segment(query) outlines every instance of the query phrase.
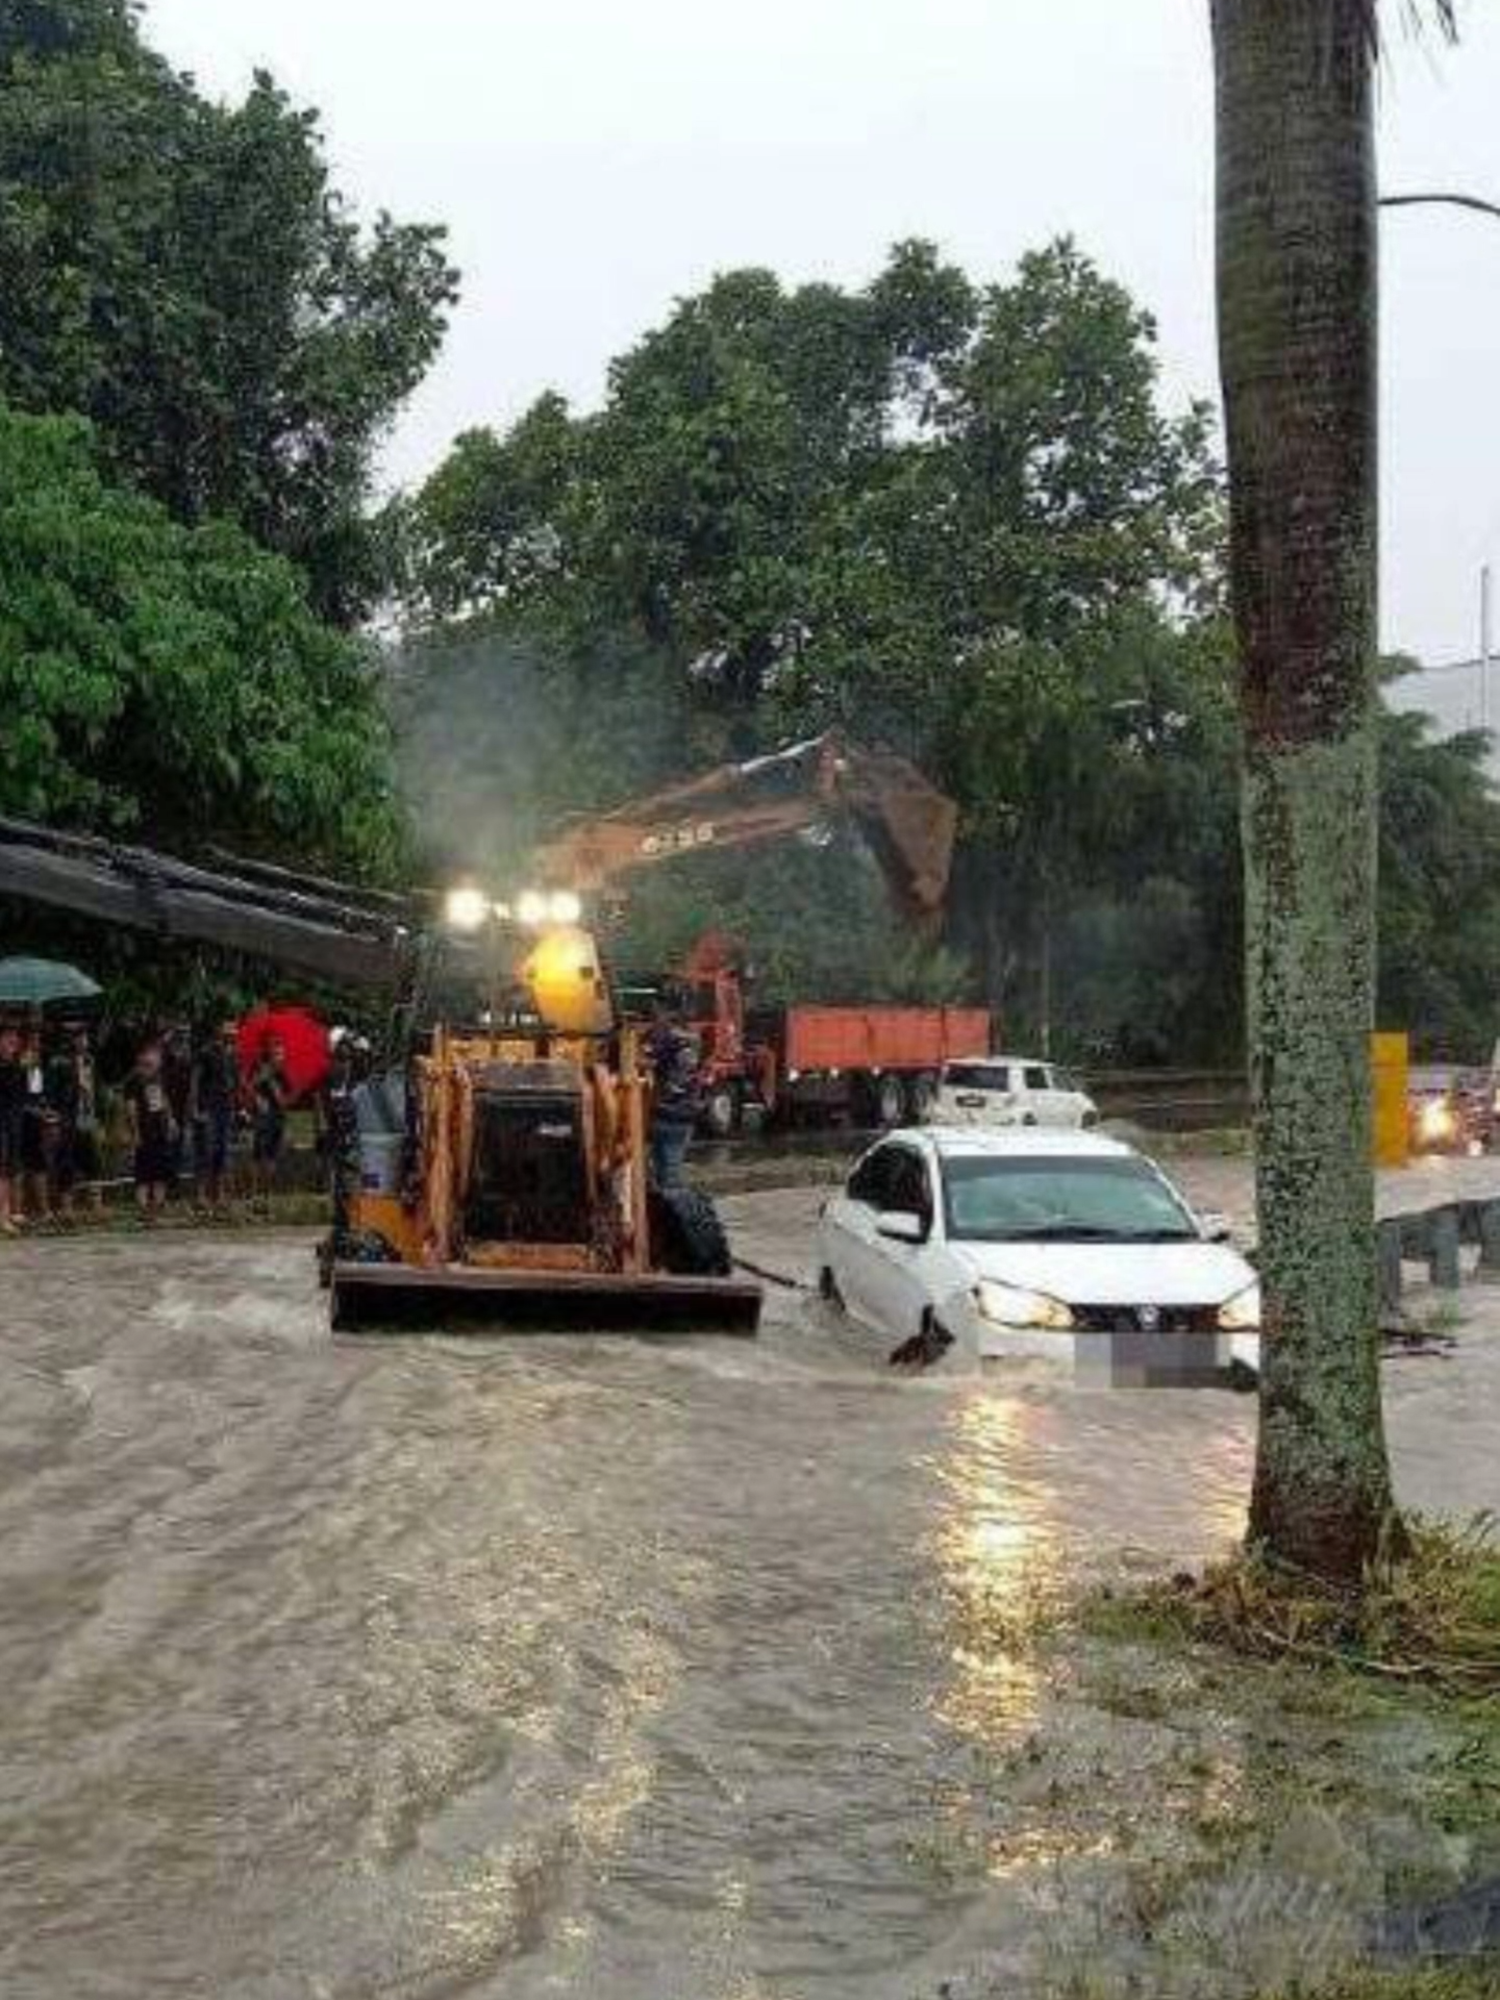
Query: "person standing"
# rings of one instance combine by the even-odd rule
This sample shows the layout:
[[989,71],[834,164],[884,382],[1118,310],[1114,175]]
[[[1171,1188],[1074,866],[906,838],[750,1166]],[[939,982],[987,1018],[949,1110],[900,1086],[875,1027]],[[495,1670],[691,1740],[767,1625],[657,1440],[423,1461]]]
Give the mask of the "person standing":
[[48,1094],[58,1122],[53,1168],[53,1192],[59,1214],[67,1218],[72,1214],[79,1185],[87,1187],[89,1207],[96,1210],[102,1206],[101,1109],[97,1072],[89,1029],[81,1023],[66,1029],[66,1041],[49,1066]]
[[335,1233],[347,1228],[350,1196],[357,1187],[359,1174],[359,1131],[355,1094],[361,1082],[360,1039],[346,1029],[337,1029],[331,1037],[330,1067],[316,1099],[320,1144],[329,1178]]
[[235,1024],[228,1022],[204,1035],[194,1055],[190,1101],[193,1138],[193,1162],[200,1195],[212,1211],[223,1209],[234,1125],[241,1094],[240,1071]]
[[285,1063],[285,1045],[279,1036],[267,1039],[251,1077],[252,1140],[252,1163],[257,1195],[267,1205],[274,1189],[285,1140],[286,1116],[291,1094]]
[[0,1234],[13,1236],[21,1232],[19,1216],[22,1126],[26,1097],[26,1078],[21,1062],[21,1036],[14,1024],[0,1024]]
[[24,1030],[19,1058],[25,1080],[21,1130],[21,1165],[23,1208],[28,1215],[45,1225],[51,1221],[51,1168],[57,1143],[58,1121],[48,1095],[48,1079],[39,1027],[32,1023]]
[[163,1075],[163,1049],[159,1040],[152,1039],[143,1046],[124,1092],[134,1143],[134,1176],[137,1201],[144,1225],[155,1225],[165,1204],[180,1141]]
[[679,1013],[663,1001],[657,1003],[653,1025],[645,1037],[644,1049],[651,1086],[650,1166],[653,1180],[658,1189],[679,1187],[700,1108],[698,1051],[693,1037],[684,1030]]
[[190,1133],[190,1118],[193,1075],[193,1053],[190,1032],[184,1025],[176,1024],[167,1032],[162,1045],[162,1079],[172,1116],[174,1131],[172,1165],[169,1187],[174,1190],[178,1187],[189,1163],[186,1156]]

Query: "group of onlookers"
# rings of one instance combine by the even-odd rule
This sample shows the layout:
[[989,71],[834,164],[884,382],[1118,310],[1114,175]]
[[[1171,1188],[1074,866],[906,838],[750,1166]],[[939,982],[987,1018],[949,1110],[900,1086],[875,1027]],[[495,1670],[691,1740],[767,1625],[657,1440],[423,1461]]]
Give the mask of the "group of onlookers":
[[49,1050],[37,1025],[0,1022],[0,1232],[15,1233],[23,1213],[69,1213],[80,1183],[97,1181],[99,1173],[100,1096],[90,1036],[85,1028],[70,1027],[59,1044]]
[[[242,1063],[236,1027],[227,1022],[196,1032],[178,1027],[144,1038],[117,1094],[135,1194],[144,1221],[154,1221],[172,1193],[185,1188],[201,1203],[218,1210],[229,1192],[236,1133],[249,1128],[250,1193],[267,1198],[275,1185],[292,1097],[282,1043],[268,1038],[247,1067]],[[14,1234],[27,1223],[67,1222],[81,1199],[98,1206],[106,1175],[105,1137],[115,1100],[102,1086],[91,1030],[76,1022],[49,1034],[38,1021],[0,1021],[0,1233]]]

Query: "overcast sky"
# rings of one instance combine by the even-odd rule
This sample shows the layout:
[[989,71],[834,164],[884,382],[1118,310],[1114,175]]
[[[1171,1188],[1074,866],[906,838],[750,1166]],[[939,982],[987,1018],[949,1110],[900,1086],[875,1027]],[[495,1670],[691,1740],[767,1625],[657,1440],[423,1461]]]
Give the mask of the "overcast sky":
[[[1171,395],[1213,395],[1211,99],[1206,0],[252,0],[151,0],[147,31],[157,46],[216,93],[237,93],[263,64],[300,100],[320,106],[339,182],[363,207],[448,223],[465,288],[446,352],[391,443],[391,476],[419,478],[463,427],[507,421],[547,386],[586,406],[598,401],[607,361],[719,268],[764,263],[791,279],[866,280],[895,238],[926,234],[979,278],[1006,273],[1023,250],[1066,230],[1157,314]],[[1500,223],[1421,209],[1386,217],[1386,642],[1444,661],[1476,650],[1479,567],[1500,554]],[[1458,187],[1500,199],[1500,21],[1473,3],[1459,51],[1397,39],[1382,93],[1386,188]]]

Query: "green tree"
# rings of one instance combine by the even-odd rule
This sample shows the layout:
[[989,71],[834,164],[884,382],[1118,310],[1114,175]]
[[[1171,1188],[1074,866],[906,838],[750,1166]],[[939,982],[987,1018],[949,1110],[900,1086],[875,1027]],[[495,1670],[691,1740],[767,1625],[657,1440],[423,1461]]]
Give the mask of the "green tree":
[[1500,806],[1485,768],[1490,739],[1478,731],[1435,742],[1425,717],[1387,714],[1381,724],[1379,1018],[1382,1025],[1412,1031],[1422,1053],[1470,1063],[1488,1060],[1500,1031]]
[[1241,665],[1250,1050],[1255,1103],[1264,1337],[1259,1444],[1249,1532],[1277,1558],[1352,1582],[1383,1543],[1398,1534],[1379,1388],[1367,1037],[1374,1020],[1376,925],[1377,222],[1373,92],[1378,29],[1374,0],[1213,0],[1218,109],[1220,331],[1231,488],[1231,577]]
[[382,587],[380,540],[365,517],[375,445],[436,354],[456,287],[439,228],[398,224],[384,213],[365,231],[330,182],[316,115],[299,109],[262,73],[240,105],[212,103],[141,41],[135,7],[120,0],[29,0],[0,17],[0,395],[31,412],[79,411],[93,419],[113,468],[141,484],[186,522],[225,516],[306,568],[319,609],[346,624],[361,615]]
[[0,406],[0,708],[9,720],[0,735],[0,811],[103,832],[140,832],[159,844],[189,852],[211,840],[359,874],[384,873],[396,858],[400,834],[378,693],[361,645],[316,618],[299,571],[225,522],[185,528],[156,502],[108,480],[95,461],[92,436],[82,420],[25,416]]

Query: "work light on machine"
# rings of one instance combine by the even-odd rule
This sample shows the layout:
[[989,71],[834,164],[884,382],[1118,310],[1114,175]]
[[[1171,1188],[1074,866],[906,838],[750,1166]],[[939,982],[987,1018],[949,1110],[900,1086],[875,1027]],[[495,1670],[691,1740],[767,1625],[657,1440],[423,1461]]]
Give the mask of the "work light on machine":
[[467,934],[477,933],[491,920],[492,902],[482,889],[473,884],[457,884],[448,891],[444,903],[444,916],[446,925],[455,931]]
[[516,917],[526,928],[539,929],[549,926],[572,927],[580,923],[583,913],[582,899],[574,892],[565,890],[549,892],[534,890],[522,894],[516,905]]

